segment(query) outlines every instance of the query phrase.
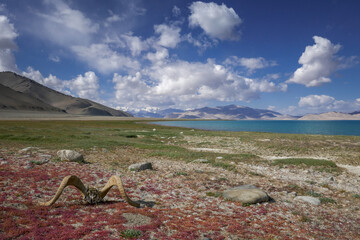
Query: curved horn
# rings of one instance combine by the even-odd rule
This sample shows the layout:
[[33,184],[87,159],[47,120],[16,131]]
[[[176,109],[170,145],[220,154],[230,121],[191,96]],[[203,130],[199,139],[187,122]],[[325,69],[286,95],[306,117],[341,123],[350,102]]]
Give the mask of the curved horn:
[[55,195],[52,199],[47,202],[39,202],[40,205],[45,206],[50,206],[56,202],[56,201],[60,196],[61,195],[64,188],[69,185],[75,186],[78,190],[80,190],[84,197],[86,194],[86,188],[79,178],[77,176],[71,175],[72,176],[68,176],[63,179]]
[[102,190],[100,191],[100,195],[101,199],[105,197],[108,192],[113,186],[117,186],[119,190],[122,197],[131,205],[135,207],[140,207],[140,204],[131,200],[127,195],[125,191],[120,177],[115,175],[113,175],[109,180]]

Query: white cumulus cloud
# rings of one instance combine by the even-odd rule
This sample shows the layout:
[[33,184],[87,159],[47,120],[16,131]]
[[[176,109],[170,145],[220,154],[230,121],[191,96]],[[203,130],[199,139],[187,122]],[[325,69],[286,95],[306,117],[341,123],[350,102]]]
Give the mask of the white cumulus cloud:
[[14,40],[18,35],[13,25],[6,16],[2,15],[0,15],[0,49],[15,49],[18,47],[17,46],[14,41]]
[[303,65],[296,70],[291,78],[286,82],[293,83],[302,84],[308,87],[320,86],[324,83],[328,83],[332,81],[329,77],[332,73],[338,69],[339,63],[336,58],[335,54],[340,50],[341,46],[332,44],[328,39],[317,36],[313,37],[315,44],[311,46],[307,46],[305,50],[301,56],[298,63]]
[[335,101],[335,98],[325,95],[308,95],[310,96],[302,97],[301,96],[299,103],[297,104],[301,107],[317,107],[315,108],[327,106],[331,104]]
[[189,33],[183,37],[185,40],[186,41],[198,48],[199,48],[199,54],[202,54],[206,49],[217,45],[218,43],[219,42],[215,39],[211,39],[205,36],[202,36],[194,38],[191,33]]
[[2,15],[0,15],[0,71],[13,71],[17,73],[18,69],[15,63],[15,58],[13,54],[13,50],[17,49],[17,46],[14,40],[18,35],[13,25],[6,16]]
[[147,53],[146,58],[152,62],[155,65],[163,64],[165,60],[169,57],[169,53],[167,49],[162,47],[158,47],[155,52],[151,52]]
[[201,27],[207,35],[211,36],[210,37],[222,40],[236,40],[240,38],[240,33],[237,27],[241,24],[242,20],[240,18],[236,13],[233,8],[228,8],[225,4],[219,5],[213,2],[207,3],[198,1],[191,4],[189,8],[190,8],[191,14],[189,17],[189,23],[190,27]]
[[120,53],[116,51],[111,49],[107,44],[93,44],[89,47],[81,46],[73,46],[72,49],[78,56],[81,60],[87,62],[91,66],[99,71],[103,73],[109,73],[114,71],[121,70],[137,69],[140,67],[139,62]]
[[123,76],[115,73],[113,77],[113,82],[115,85],[115,96],[117,105],[122,105],[122,107],[126,107],[129,109],[150,108],[157,108],[153,106],[166,106],[174,104],[168,96],[163,96],[155,94],[153,88],[144,81],[143,76],[140,72],[136,72],[135,76],[129,75]]
[[109,10],[110,16],[106,18],[105,25],[105,26],[109,26],[109,24],[116,22],[118,22],[124,20],[124,18],[119,16],[118,14],[114,14],[111,10]]
[[142,41],[140,37],[134,36],[131,34],[123,34],[122,37],[125,41],[128,48],[130,49],[132,56],[138,56],[141,52],[146,50],[149,48],[149,44],[145,41]]
[[158,40],[158,44],[161,46],[171,48],[175,48],[180,41],[181,41],[180,34],[181,29],[178,27],[170,25],[162,24],[158,25],[155,25],[154,27],[155,33],[160,34],[160,36]]
[[17,72],[18,70],[18,69],[15,62],[15,58],[11,50],[9,49],[0,49],[0,72],[3,71],[10,71]]
[[342,112],[347,112],[358,111],[360,107],[360,101],[357,100],[359,99],[343,101],[345,100],[336,100],[334,97],[326,95],[307,95],[309,96],[301,97],[298,103],[298,106],[302,109],[297,109],[298,112],[307,113],[312,112],[317,113],[333,111]]
[[78,96],[82,98],[90,99],[94,100],[98,99],[99,95],[98,93],[99,87],[99,83],[98,78],[94,72],[90,71],[88,72],[87,72],[83,75],[79,75],[75,78],[71,80],[66,83],[68,88],[74,93]]
[[141,80],[142,76],[140,72],[136,72],[135,76],[127,75],[128,76],[123,76],[116,73],[114,75],[112,80],[115,84],[115,95],[116,99],[120,101],[125,103],[130,102],[138,102],[142,100],[145,95],[147,95],[150,90],[150,87],[143,81]]
[[51,74],[47,77],[43,77],[43,76],[39,70],[35,70],[31,67],[28,67],[26,72],[22,72],[22,75],[37,82],[50,88],[64,93],[69,93],[65,90],[66,82],[64,81],[59,79],[55,76]]
[[228,58],[224,61],[224,65],[240,66],[244,67],[251,73],[258,69],[266,68],[267,67],[275,66],[278,64],[274,61],[271,61],[267,60],[262,57],[254,58],[243,58],[245,57],[240,58],[236,56],[232,56]]
[[44,77],[39,70],[35,70],[31,67],[28,67],[26,72],[22,72],[22,75],[39,83],[50,88],[66,94],[88,99],[99,100],[99,83],[98,78],[95,73],[90,71],[85,73],[84,75],[79,74],[76,78],[69,80],[63,80],[51,74],[50,73],[48,77]]
[[46,11],[42,12],[34,12],[40,18],[34,22],[37,31],[32,32],[40,36],[62,46],[69,47],[67,46],[77,44],[88,43],[91,39],[93,34],[97,32],[99,28],[99,24],[93,22],[92,20],[85,16],[85,14],[79,10],[73,8],[62,0],[44,0],[45,6],[47,7]]
[[210,60],[205,63],[199,62],[190,62],[178,60],[174,61],[169,60],[151,66],[133,75],[122,76],[116,74],[113,79],[116,91],[116,98],[124,105],[128,104],[140,107],[153,106],[158,107],[164,105],[174,105],[177,107],[188,107],[214,100],[223,101],[247,101],[258,98],[261,92],[268,92],[281,91],[283,87],[268,80],[261,80],[244,77],[229,69]]

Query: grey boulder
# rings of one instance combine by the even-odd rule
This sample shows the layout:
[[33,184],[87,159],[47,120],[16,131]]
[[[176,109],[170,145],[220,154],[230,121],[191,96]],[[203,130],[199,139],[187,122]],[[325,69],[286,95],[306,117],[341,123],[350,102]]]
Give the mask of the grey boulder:
[[85,162],[82,154],[79,153],[73,150],[60,150],[57,152],[57,156],[63,161],[67,161],[74,162],[84,163]]
[[317,198],[309,196],[298,196],[294,198],[294,202],[295,201],[305,202],[313,205],[320,205],[321,201]]
[[154,169],[152,167],[152,163],[148,162],[146,163],[141,163],[133,164],[128,167],[129,170],[134,171],[140,171],[150,169],[150,170]]
[[252,185],[243,185],[237,187],[226,190],[223,193],[223,197],[228,200],[242,202],[240,203],[249,204],[253,204],[270,201],[270,198],[266,192]]

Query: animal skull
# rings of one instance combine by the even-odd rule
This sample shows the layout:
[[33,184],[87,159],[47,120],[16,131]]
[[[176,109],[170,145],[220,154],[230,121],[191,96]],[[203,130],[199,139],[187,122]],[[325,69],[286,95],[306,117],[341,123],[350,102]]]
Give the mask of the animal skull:
[[140,207],[140,204],[136,202],[131,200],[127,195],[125,191],[121,180],[119,176],[112,176],[104,187],[100,191],[93,187],[85,187],[81,180],[77,176],[71,175],[64,178],[61,183],[55,195],[52,199],[47,202],[39,202],[40,205],[45,206],[50,206],[55,203],[62,193],[64,188],[70,185],[75,186],[79,190],[80,190],[83,195],[85,201],[90,204],[93,204],[101,202],[108,192],[113,186],[117,186],[119,190],[122,197],[131,205],[135,207]]

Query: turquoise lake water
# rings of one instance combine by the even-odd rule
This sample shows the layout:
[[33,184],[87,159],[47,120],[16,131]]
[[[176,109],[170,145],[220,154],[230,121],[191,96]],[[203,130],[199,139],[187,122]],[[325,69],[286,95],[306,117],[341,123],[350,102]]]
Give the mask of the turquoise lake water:
[[222,131],[235,131],[258,132],[286,133],[297,134],[305,134],[328,135],[341,135],[360,136],[360,121],[356,120],[354,121],[350,120],[328,121],[310,121],[288,120],[278,120],[280,121],[272,120],[240,120],[236,121],[168,121],[152,122],[155,124],[170,126],[190,128],[207,130]]

